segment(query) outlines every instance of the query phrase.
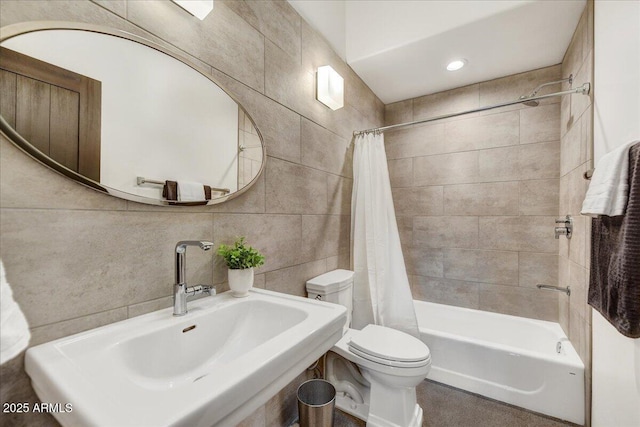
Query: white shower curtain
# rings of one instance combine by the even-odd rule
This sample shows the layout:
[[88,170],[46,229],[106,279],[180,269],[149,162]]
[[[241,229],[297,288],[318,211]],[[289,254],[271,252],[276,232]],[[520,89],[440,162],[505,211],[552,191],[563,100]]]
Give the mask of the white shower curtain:
[[353,185],[351,218],[352,262],[355,274],[354,279],[353,300],[354,304],[352,324],[357,330],[372,323],[397,329],[419,337],[416,317],[401,247],[392,198],[383,134],[371,133],[357,136],[355,140],[353,167],[354,181]]

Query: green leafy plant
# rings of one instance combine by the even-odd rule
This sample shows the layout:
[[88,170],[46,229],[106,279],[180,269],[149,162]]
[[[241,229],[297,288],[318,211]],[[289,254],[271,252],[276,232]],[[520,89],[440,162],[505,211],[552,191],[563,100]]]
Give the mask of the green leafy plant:
[[265,257],[258,251],[252,247],[245,244],[245,237],[239,237],[232,246],[221,244],[217,250],[217,254],[221,256],[225,261],[229,269],[245,269],[254,267],[258,267],[264,264]]

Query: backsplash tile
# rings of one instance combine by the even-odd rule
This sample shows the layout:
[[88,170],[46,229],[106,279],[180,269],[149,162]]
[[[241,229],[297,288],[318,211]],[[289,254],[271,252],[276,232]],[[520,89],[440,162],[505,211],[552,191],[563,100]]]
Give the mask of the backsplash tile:
[[325,259],[318,260],[306,263],[273,271],[267,272],[265,276],[265,289],[306,297],[306,281],[327,271]]
[[[259,272],[266,272],[292,265],[298,265],[302,260],[302,219],[300,215],[228,214],[215,214],[213,225],[214,242],[216,247],[220,244],[232,244],[239,236],[245,236],[248,243],[262,252],[265,257],[265,264],[259,268]],[[217,268],[215,279],[219,273],[227,274],[223,269]]]
[[[15,297],[23,309],[31,328],[171,295],[172,290],[175,242],[187,239],[205,239],[213,237],[213,214],[183,213],[175,214],[143,212],[38,210],[4,209],[0,218],[0,249],[9,282],[13,284]],[[213,264],[211,254],[193,248],[189,254],[188,280],[193,283],[210,283]]]
[[28,345],[33,346],[67,336],[126,319],[128,315],[126,306],[119,308],[82,317],[76,319],[72,319],[31,329],[31,339]]

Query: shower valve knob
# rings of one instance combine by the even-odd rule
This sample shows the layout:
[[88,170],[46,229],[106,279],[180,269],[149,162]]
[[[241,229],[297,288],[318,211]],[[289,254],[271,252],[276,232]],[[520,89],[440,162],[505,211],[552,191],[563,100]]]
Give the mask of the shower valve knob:
[[565,224],[559,227],[555,227],[555,239],[559,239],[560,235],[565,235],[569,239],[571,238],[573,229],[573,221],[572,216],[568,215],[563,219],[559,219],[555,220],[555,224]]

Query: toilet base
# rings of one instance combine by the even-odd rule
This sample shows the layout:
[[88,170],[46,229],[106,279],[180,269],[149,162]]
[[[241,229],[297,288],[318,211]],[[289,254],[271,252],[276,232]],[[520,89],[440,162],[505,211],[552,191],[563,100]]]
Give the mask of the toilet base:
[[349,396],[344,393],[338,393],[336,396],[336,407],[345,413],[353,416],[367,422],[367,427],[422,427],[422,420],[424,416],[422,409],[417,403],[413,411],[413,416],[410,422],[406,426],[393,423],[388,420],[380,418],[373,414],[369,414],[369,406],[365,403],[358,403],[353,401]]
[[[404,427],[406,426],[393,423],[386,419],[380,418],[373,414],[369,414],[366,425],[368,427]],[[423,410],[417,403],[414,408],[412,419],[406,427],[421,427],[423,420]]]
[[343,392],[338,392],[336,396],[336,407],[342,411],[359,419],[366,421],[368,417],[369,413],[369,405],[366,403],[356,403],[353,399]]
[[325,365],[325,378],[336,387],[336,407],[348,414],[367,422],[367,427],[422,427],[423,411],[417,403],[416,387],[424,380],[431,366],[428,359],[424,365],[406,368],[387,365],[369,360],[349,350],[349,341],[361,331],[349,329],[339,342],[327,354]]
[[417,403],[415,406],[412,419],[407,426],[401,426],[384,419],[378,417],[369,413],[369,405],[365,403],[357,403],[347,395],[344,393],[338,393],[336,397],[336,407],[343,412],[367,422],[366,427],[421,427],[423,420],[423,410]]

